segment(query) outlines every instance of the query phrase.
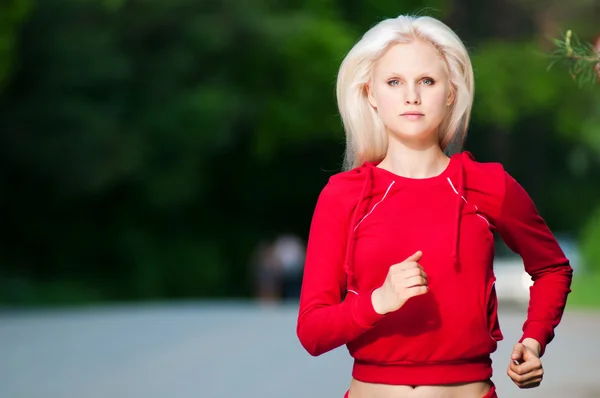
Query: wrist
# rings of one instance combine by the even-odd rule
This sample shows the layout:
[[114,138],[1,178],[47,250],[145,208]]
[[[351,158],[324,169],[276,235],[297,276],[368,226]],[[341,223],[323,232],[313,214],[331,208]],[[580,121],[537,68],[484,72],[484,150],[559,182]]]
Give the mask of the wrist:
[[530,349],[539,357],[541,356],[541,343],[540,343],[536,340],[532,338],[525,338],[521,343]]
[[381,289],[382,288],[378,288],[374,290],[373,291],[371,295],[371,300],[373,307],[373,308],[378,314],[383,315],[387,312],[382,308]]

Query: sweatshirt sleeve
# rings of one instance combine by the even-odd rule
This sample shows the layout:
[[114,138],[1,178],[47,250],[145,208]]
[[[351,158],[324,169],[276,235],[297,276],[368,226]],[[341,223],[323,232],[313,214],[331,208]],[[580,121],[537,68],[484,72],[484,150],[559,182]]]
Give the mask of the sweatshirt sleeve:
[[349,227],[340,203],[341,199],[330,182],[321,192],[314,211],[309,233],[300,300],[297,327],[297,335],[303,347],[313,356],[317,356],[350,342],[366,331],[374,327],[378,320],[385,317],[374,310],[371,299],[371,292],[359,293],[350,291],[342,301],[346,287],[346,274],[343,266]]
[[511,176],[504,172],[505,192],[500,215],[497,224],[499,234],[509,248],[522,257],[526,272],[531,275],[534,284],[530,289],[530,297],[527,318],[523,326],[523,333],[520,342],[527,338],[533,338],[541,344],[541,354],[545,352],[546,345],[554,339],[554,331],[562,317],[570,289],[573,271],[568,260],[545,222],[539,214],[535,205],[525,189]]

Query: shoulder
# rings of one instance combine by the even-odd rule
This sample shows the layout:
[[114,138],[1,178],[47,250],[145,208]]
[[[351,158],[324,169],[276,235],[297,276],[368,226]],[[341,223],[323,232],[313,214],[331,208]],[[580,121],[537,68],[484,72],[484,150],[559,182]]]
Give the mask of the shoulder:
[[329,200],[335,200],[338,202],[344,202],[351,201],[352,198],[356,199],[358,195],[359,195],[366,177],[367,170],[365,166],[362,166],[351,170],[339,172],[330,176],[326,184],[322,189],[320,195],[322,197]]
[[327,182],[322,188],[319,194],[317,207],[326,208],[330,211],[341,215],[351,213],[360,195],[367,177],[366,174],[368,171],[366,166],[362,166],[351,170],[339,172],[330,176]]
[[503,165],[498,162],[485,162],[477,161],[472,153],[464,150],[460,155],[463,164],[468,177],[473,181],[485,185],[487,180],[487,184],[494,183],[504,183],[506,171]]
[[482,162],[475,160],[475,157],[469,152],[465,151],[459,154],[464,168],[467,187],[473,189],[477,189],[490,194],[503,196],[506,186],[507,179],[511,177],[500,162]]
[[483,162],[477,161],[471,153],[465,151],[459,155],[461,159],[465,175],[465,187],[469,194],[475,196],[478,202],[483,204],[490,216],[497,215],[501,210],[507,190],[507,184],[514,180],[506,170],[504,166],[498,162]]

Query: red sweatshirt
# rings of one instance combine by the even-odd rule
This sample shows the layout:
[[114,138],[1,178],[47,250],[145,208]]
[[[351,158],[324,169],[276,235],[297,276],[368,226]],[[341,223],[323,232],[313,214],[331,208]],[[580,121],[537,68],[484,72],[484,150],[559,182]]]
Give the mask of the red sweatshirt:
[[[554,338],[554,330],[561,319],[572,279],[572,268],[526,191],[498,163],[479,163],[467,152],[452,156],[447,168],[438,176],[422,179],[404,178],[368,162],[358,168],[332,176],[318,198],[310,229],[297,327],[298,339],[311,355],[317,356],[345,344],[354,359],[353,377],[364,382],[392,384],[427,385],[470,382],[488,379],[492,374],[490,354],[495,351],[502,335],[498,322],[493,268],[494,234],[498,233],[508,246],[522,257],[525,268],[535,282],[530,291],[530,304],[521,340],[529,336],[540,342],[543,349]],[[401,262],[419,249],[423,252],[420,262],[428,276],[429,293],[409,299],[398,311],[383,315],[375,312],[371,299],[371,292],[382,285],[391,265]]]

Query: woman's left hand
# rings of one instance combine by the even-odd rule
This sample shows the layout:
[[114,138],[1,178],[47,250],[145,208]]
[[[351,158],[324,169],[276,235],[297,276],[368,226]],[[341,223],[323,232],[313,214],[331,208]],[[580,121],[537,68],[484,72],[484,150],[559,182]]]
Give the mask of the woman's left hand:
[[508,367],[507,374],[518,387],[524,389],[538,387],[543,379],[543,367],[540,358],[540,344],[536,340],[530,339],[524,339],[523,343],[519,343],[514,346],[511,356],[511,362]]

